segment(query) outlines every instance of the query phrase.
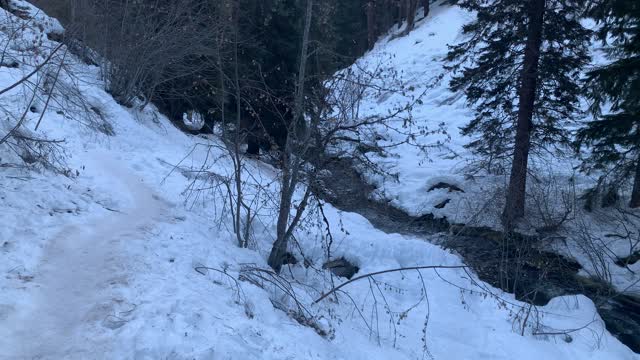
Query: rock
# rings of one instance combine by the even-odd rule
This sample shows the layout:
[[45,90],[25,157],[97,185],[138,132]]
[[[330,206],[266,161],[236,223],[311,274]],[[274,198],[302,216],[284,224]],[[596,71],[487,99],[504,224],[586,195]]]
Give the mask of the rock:
[[444,182],[440,182],[430,187],[427,191],[430,192],[437,189],[448,189],[448,192],[455,192],[453,191],[459,192],[463,192],[464,194],[464,190],[455,185],[446,183]]
[[294,255],[289,252],[287,252],[284,257],[283,260],[283,265],[295,265],[299,262],[298,261]]
[[443,201],[434,206],[437,209],[443,209],[451,200],[452,199],[447,199]]
[[359,271],[359,267],[352,264],[347,260],[343,257],[339,258],[340,259],[332,260],[327,262],[323,265],[323,269],[326,269],[332,272],[334,275],[345,278],[350,279]]
[[640,261],[640,251],[635,251],[635,252],[625,257],[621,257],[616,260],[615,264],[621,267],[627,267],[628,265],[632,265],[639,261]]

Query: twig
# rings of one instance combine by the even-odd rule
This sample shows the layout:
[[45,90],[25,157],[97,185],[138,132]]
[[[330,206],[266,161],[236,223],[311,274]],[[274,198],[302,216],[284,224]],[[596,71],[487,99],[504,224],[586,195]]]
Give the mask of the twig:
[[1,95],[13,89],[21,84],[27,80],[42,69],[53,57],[58,50],[64,45],[60,44],[53,50],[45,60],[44,62],[39,65],[30,73],[15,83],[8,87],[2,90],[0,90],[0,95]]
[[416,270],[431,269],[453,269],[468,268],[468,266],[453,266],[435,265],[430,266],[423,266],[407,267],[385,270],[375,272],[362,275],[349,280],[334,288],[313,302],[313,304],[318,303],[327,297],[343,287],[361,279],[371,277],[377,275],[388,273],[404,271]]
[[63,67],[65,59],[66,59],[67,53],[68,50],[66,50],[63,55],[60,65],[57,70],[55,76],[53,83],[49,92],[47,95],[47,98],[44,107],[41,112],[40,116],[37,122],[34,130],[37,131],[48,107],[51,99],[55,90],[55,88],[58,82],[60,73]]

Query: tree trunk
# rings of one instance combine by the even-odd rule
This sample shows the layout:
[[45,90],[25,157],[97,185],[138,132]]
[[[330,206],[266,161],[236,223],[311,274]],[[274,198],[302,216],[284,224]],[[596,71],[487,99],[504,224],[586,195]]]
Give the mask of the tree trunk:
[[367,14],[368,41],[368,49],[372,49],[377,39],[377,33],[376,18],[375,14],[376,10],[374,1],[369,1],[366,8]]
[[[234,31],[234,81],[236,104],[236,137],[234,147],[234,174],[236,190],[236,198],[235,221],[234,226],[238,243],[241,248],[247,248],[248,239],[243,237],[241,214],[243,201],[242,160],[240,153],[240,129],[243,117],[242,115],[241,96],[240,78],[239,71],[239,63],[238,44],[240,43],[239,34],[239,6],[237,2],[233,10],[232,19],[232,24]],[[256,155],[260,152],[258,147]],[[250,227],[249,223],[244,226]],[[251,143],[248,148],[251,150]],[[223,102],[222,106],[225,107]],[[223,6],[227,5],[223,3]]]
[[[260,154],[260,140],[258,136],[256,134],[256,130],[257,126],[252,126],[252,127],[248,129],[246,137],[247,141],[247,145],[248,145],[246,153],[250,155],[257,156],[261,155]],[[239,129],[237,132],[239,133]]]
[[382,18],[381,27],[383,31],[387,31],[393,26],[395,18],[394,12],[396,7],[393,0],[383,0],[383,4],[379,16]]
[[277,237],[272,247],[268,260],[268,265],[277,273],[279,273],[284,262],[287,251],[288,244],[287,231],[287,227],[289,220],[293,192],[290,190],[291,178],[287,163],[290,161],[287,156],[283,154],[284,161],[285,163],[283,171],[282,180],[278,218],[276,226]]
[[299,181],[299,173],[302,169],[296,161],[300,161],[298,156],[294,156],[295,139],[297,132],[293,131],[297,128],[297,122],[304,118],[304,100],[306,76],[306,69],[307,65],[311,19],[313,11],[313,0],[307,0],[304,31],[303,35],[297,83],[295,94],[293,118],[288,134],[285,147],[283,153],[283,165],[278,218],[276,226],[277,236],[268,259],[269,266],[273,268],[276,273],[279,273],[283,264],[287,253],[288,241],[306,205],[309,191],[307,191],[303,201],[299,204],[297,213],[292,222],[289,224],[293,198],[296,187]]
[[636,208],[640,207],[640,158],[639,158],[636,163],[636,169],[633,188],[632,190],[631,199],[629,205],[632,208]]
[[428,15],[430,11],[430,0],[422,0],[422,2],[424,10],[424,17],[425,19]]
[[403,22],[405,19],[407,4],[408,0],[399,0],[398,9],[398,17],[397,21],[398,27],[401,27]]
[[526,182],[534,106],[536,95],[538,70],[545,10],[545,0],[530,0],[529,5],[527,38],[519,93],[519,104],[513,160],[505,207],[503,213],[503,224],[508,229],[512,227],[513,221],[524,216],[526,187]]
[[404,36],[410,33],[413,29],[415,25],[415,17],[417,9],[417,1],[419,0],[406,0],[406,12],[407,26],[404,32]]

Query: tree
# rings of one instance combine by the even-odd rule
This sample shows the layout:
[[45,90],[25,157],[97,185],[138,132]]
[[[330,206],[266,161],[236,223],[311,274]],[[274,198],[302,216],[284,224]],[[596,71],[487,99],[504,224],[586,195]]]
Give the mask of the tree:
[[418,0],[409,0],[409,5],[407,17],[408,21],[407,29],[406,33],[408,34],[409,32],[415,28],[415,23],[418,7]]
[[[327,4],[324,0],[306,0],[305,19],[299,50],[298,70],[295,80],[295,90],[292,96],[273,101],[284,101],[291,110],[291,121],[287,122],[287,132],[286,145],[281,150],[279,182],[280,188],[276,226],[276,237],[267,262],[277,273],[291,256],[288,252],[288,245],[304,218],[306,212],[321,196],[319,192],[319,179],[325,171],[330,169],[341,156],[335,153],[336,144],[346,141],[353,143],[360,143],[364,133],[371,131],[371,128],[385,124],[390,129],[394,129],[388,122],[402,120],[406,124],[411,121],[410,111],[420,101],[418,97],[400,105],[389,114],[360,118],[357,110],[367,91],[378,88],[381,82],[388,81],[389,75],[383,71],[370,72],[350,69],[334,73],[318,70],[315,57],[321,47],[316,32],[322,32],[316,21]],[[399,134],[403,134],[402,130],[396,130]],[[398,90],[407,85],[403,83]],[[416,134],[407,134],[408,138]],[[363,166],[372,166],[367,162]],[[292,99],[289,104],[285,99]],[[296,196],[297,189],[301,192]]]
[[423,11],[423,15],[425,19],[428,15],[430,11],[430,0],[422,0]]
[[585,87],[589,89],[588,96],[591,101],[591,110],[595,119],[586,123],[577,133],[577,144],[591,146],[590,156],[585,159],[581,169],[587,172],[611,168],[605,176],[615,183],[622,183],[631,177],[633,185],[629,206],[633,208],[640,207],[640,2],[633,0],[601,0],[590,11],[590,15],[601,25],[598,36],[605,43],[608,56],[611,62],[588,72]]
[[375,44],[377,40],[378,33],[377,28],[376,14],[375,1],[369,1],[366,6],[367,16],[368,41],[368,46],[371,50]]
[[[268,263],[276,272],[280,271],[287,253],[288,242],[307,205],[311,192],[310,186],[306,191],[293,219],[290,218],[294,195],[302,174],[305,154],[293,152],[297,145],[295,136],[288,136],[282,156],[282,164],[281,185],[278,220],[276,226],[277,236],[268,259]],[[300,59],[293,106],[293,120],[289,125],[289,134],[297,134],[297,122],[304,118],[305,104],[305,84],[307,80],[307,67],[310,33],[313,11],[313,0],[306,0],[305,25],[301,45]]]
[[414,29],[415,25],[416,12],[417,10],[418,4],[418,0],[404,0],[405,2],[405,7],[406,14],[405,16],[407,20],[407,26],[404,32],[403,31],[403,35],[407,35],[408,34]]
[[537,77],[540,57],[546,0],[531,0],[528,11],[528,23],[523,63],[520,79],[518,112],[512,165],[503,217],[507,225],[514,219],[524,216],[526,183],[531,138],[532,122],[538,81]]
[[480,156],[482,166],[490,172],[499,172],[511,165],[511,172],[503,217],[504,226],[510,227],[513,222],[524,215],[526,183],[529,156],[554,144],[569,144],[569,139],[565,126],[579,110],[580,85],[578,81],[581,70],[589,61],[588,46],[590,32],[580,24],[580,14],[584,7],[584,0],[461,0],[458,4],[463,8],[477,13],[476,19],[462,28],[468,40],[450,47],[447,68],[455,72],[449,87],[454,91],[464,91],[468,102],[475,108],[475,117],[462,130],[462,134],[477,136],[466,146]]

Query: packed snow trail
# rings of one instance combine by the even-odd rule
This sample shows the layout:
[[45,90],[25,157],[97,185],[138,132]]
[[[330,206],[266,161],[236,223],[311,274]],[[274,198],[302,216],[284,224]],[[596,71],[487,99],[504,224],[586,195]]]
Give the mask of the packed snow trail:
[[145,227],[159,220],[165,206],[142,181],[121,165],[106,156],[99,156],[99,162],[112,181],[120,182],[130,193],[132,206],[123,210],[110,209],[111,215],[93,220],[84,225],[68,225],[50,241],[33,280],[36,284],[24,306],[6,320],[0,340],[0,359],[85,359],[99,357],[110,352],[108,337],[99,340],[86,335],[95,333],[86,329],[97,324],[107,327],[118,327],[120,322],[112,309],[123,301],[113,291],[114,286],[125,285],[128,277],[127,242],[142,241]]

